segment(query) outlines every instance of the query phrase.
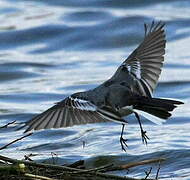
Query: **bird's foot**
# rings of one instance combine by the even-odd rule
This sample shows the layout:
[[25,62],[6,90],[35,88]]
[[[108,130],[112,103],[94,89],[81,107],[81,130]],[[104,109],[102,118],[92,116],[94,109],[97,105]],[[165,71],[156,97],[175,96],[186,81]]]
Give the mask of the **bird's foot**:
[[127,142],[127,139],[125,139],[121,136],[120,138],[120,142],[122,150],[126,152],[126,148],[128,148],[128,146],[126,142]]
[[146,131],[145,131],[141,129],[141,135],[143,144],[146,144],[147,146],[147,140],[149,140],[149,138],[146,134]]
[[149,138],[146,134],[146,131],[144,131],[141,123],[139,115],[135,112],[135,115],[137,119],[140,126],[141,134],[143,144],[146,144],[147,146],[147,140],[148,142]]

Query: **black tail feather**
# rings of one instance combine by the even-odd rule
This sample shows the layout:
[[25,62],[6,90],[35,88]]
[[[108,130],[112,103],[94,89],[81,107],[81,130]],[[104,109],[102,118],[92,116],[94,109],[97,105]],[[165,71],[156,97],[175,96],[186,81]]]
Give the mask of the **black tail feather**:
[[174,110],[177,106],[175,105],[179,105],[184,103],[179,101],[166,99],[154,98],[140,97],[139,99],[138,97],[137,104],[133,107],[136,109],[141,110],[158,117],[164,119],[166,119],[170,117],[171,115],[171,113],[168,113]]
[[134,108],[148,113],[157,117],[164,119],[168,119],[171,115],[171,113],[169,113],[169,112],[159,108],[147,106],[140,106],[142,107],[138,107]]

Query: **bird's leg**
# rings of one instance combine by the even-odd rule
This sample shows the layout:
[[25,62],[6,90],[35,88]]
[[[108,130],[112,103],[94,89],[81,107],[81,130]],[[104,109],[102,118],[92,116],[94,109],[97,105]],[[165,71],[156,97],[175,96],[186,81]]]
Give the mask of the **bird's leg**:
[[126,144],[127,140],[128,139],[124,139],[123,136],[125,124],[122,124],[122,129],[120,137],[120,142],[122,150],[126,152],[126,150],[124,146],[128,147],[127,142]]
[[139,113],[134,112],[135,115],[137,119],[140,126],[142,139],[143,144],[146,144],[147,146],[147,140],[149,140],[149,138],[146,134],[146,131],[143,130],[142,126],[139,115],[137,114]]

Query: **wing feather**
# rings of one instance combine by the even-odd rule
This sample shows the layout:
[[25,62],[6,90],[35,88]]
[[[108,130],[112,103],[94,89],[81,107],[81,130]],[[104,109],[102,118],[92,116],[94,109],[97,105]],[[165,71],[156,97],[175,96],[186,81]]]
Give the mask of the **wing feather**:
[[[154,22],[153,21],[148,30],[148,25],[145,24],[145,36],[143,41],[133,52],[122,64],[121,66],[126,66],[129,72],[136,81],[140,81],[137,85],[140,90],[139,94],[146,96],[152,95],[153,92],[157,84],[158,80],[159,77],[161,73],[161,69],[163,65],[165,50],[165,44],[166,44],[164,28],[164,23],[160,22],[156,23]],[[147,91],[148,88],[149,92],[150,93],[143,94],[141,93]],[[144,83],[140,87],[139,84],[143,82],[139,80],[143,80]]]
[[55,111],[52,111],[51,115],[46,118],[43,122],[45,124],[46,122],[46,125],[41,124],[39,128],[42,127],[46,129],[51,128],[53,125],[54,127],[54,125],[56,122],[59,109]]
[[57,119],[53,127],[53,128],[57,128],[61,127],[62,118],[64,111],[65,110],[59,110],[59,115],[58,113]]
[[81,124],[92,123],[101,122],[105,122],[109,120],[116,121],[122,121],[120,116],[116,115],[112,112],[109,112],[109,110],[105,109],[103,111],[100,109],[95,105],[91,102],[86,100],[77,98],[74,98],[71,96],[58,103],[49,109],[39,115],[35,116],[34,118],[27,122],[25,126],[29,126],[28,127],[25,132],[31,131],[32,130],[36,130],[54,128],[66,127]]

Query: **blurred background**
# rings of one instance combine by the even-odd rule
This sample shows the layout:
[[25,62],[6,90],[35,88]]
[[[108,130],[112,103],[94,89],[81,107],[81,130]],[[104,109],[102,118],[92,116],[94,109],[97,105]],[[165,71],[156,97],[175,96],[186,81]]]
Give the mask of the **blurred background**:
[[[139,127],[133,116],[129,117],[129,124],[126,128],[125,135],[128,139],[129,148],[126,153],[121,151],[119,140],[121,126],[112,122],[97,124],[90,124],[61,129],[40,131],[0,152],[2,154],[21,159],[26,155],[31,153],[35,155],[32,159],[40,160],[51,159],[51,151],[58,155],[57,164],[71,163],[80,159],[85,159],[89,167],[99,166],[108,163],[114,163],[118,164],[146,159],[164,157],[168,159],[161,164],[160,179],[185,180],[190,179],[190,125],[188,108],[190,104],[190,13],[190,1],[184,0],[160,0],[156,1],[148,0],[82,0],[78,1],[72,0],[5,0],[0,2],[0,126],[12,121],[23,122],[29,120],[35,115],[45,110],[72,93],[93,88],[111,76],[117,68],[143,39],[144,33],[144,23],[150,23],[154,20],[163,20],[166,24],[167,45],[166,50],[165,63],[159,83],[154,96],[178,99],[186,103],[174,112],[172,118],[162,125],[156,125],[143,119],[144,127],[150,139],[147,147],[142,144]],[[23,130],[15,131],[14,125],[0,131],[0,147],[23,135]],[[128,172],[124,171],[117,175],[126,175],[134,177],[146,177],[144,172],[152,166],[153,170],[151,176],[154,177],[157,170],[157,165],[148,165],[141,167],[133,168]]]

